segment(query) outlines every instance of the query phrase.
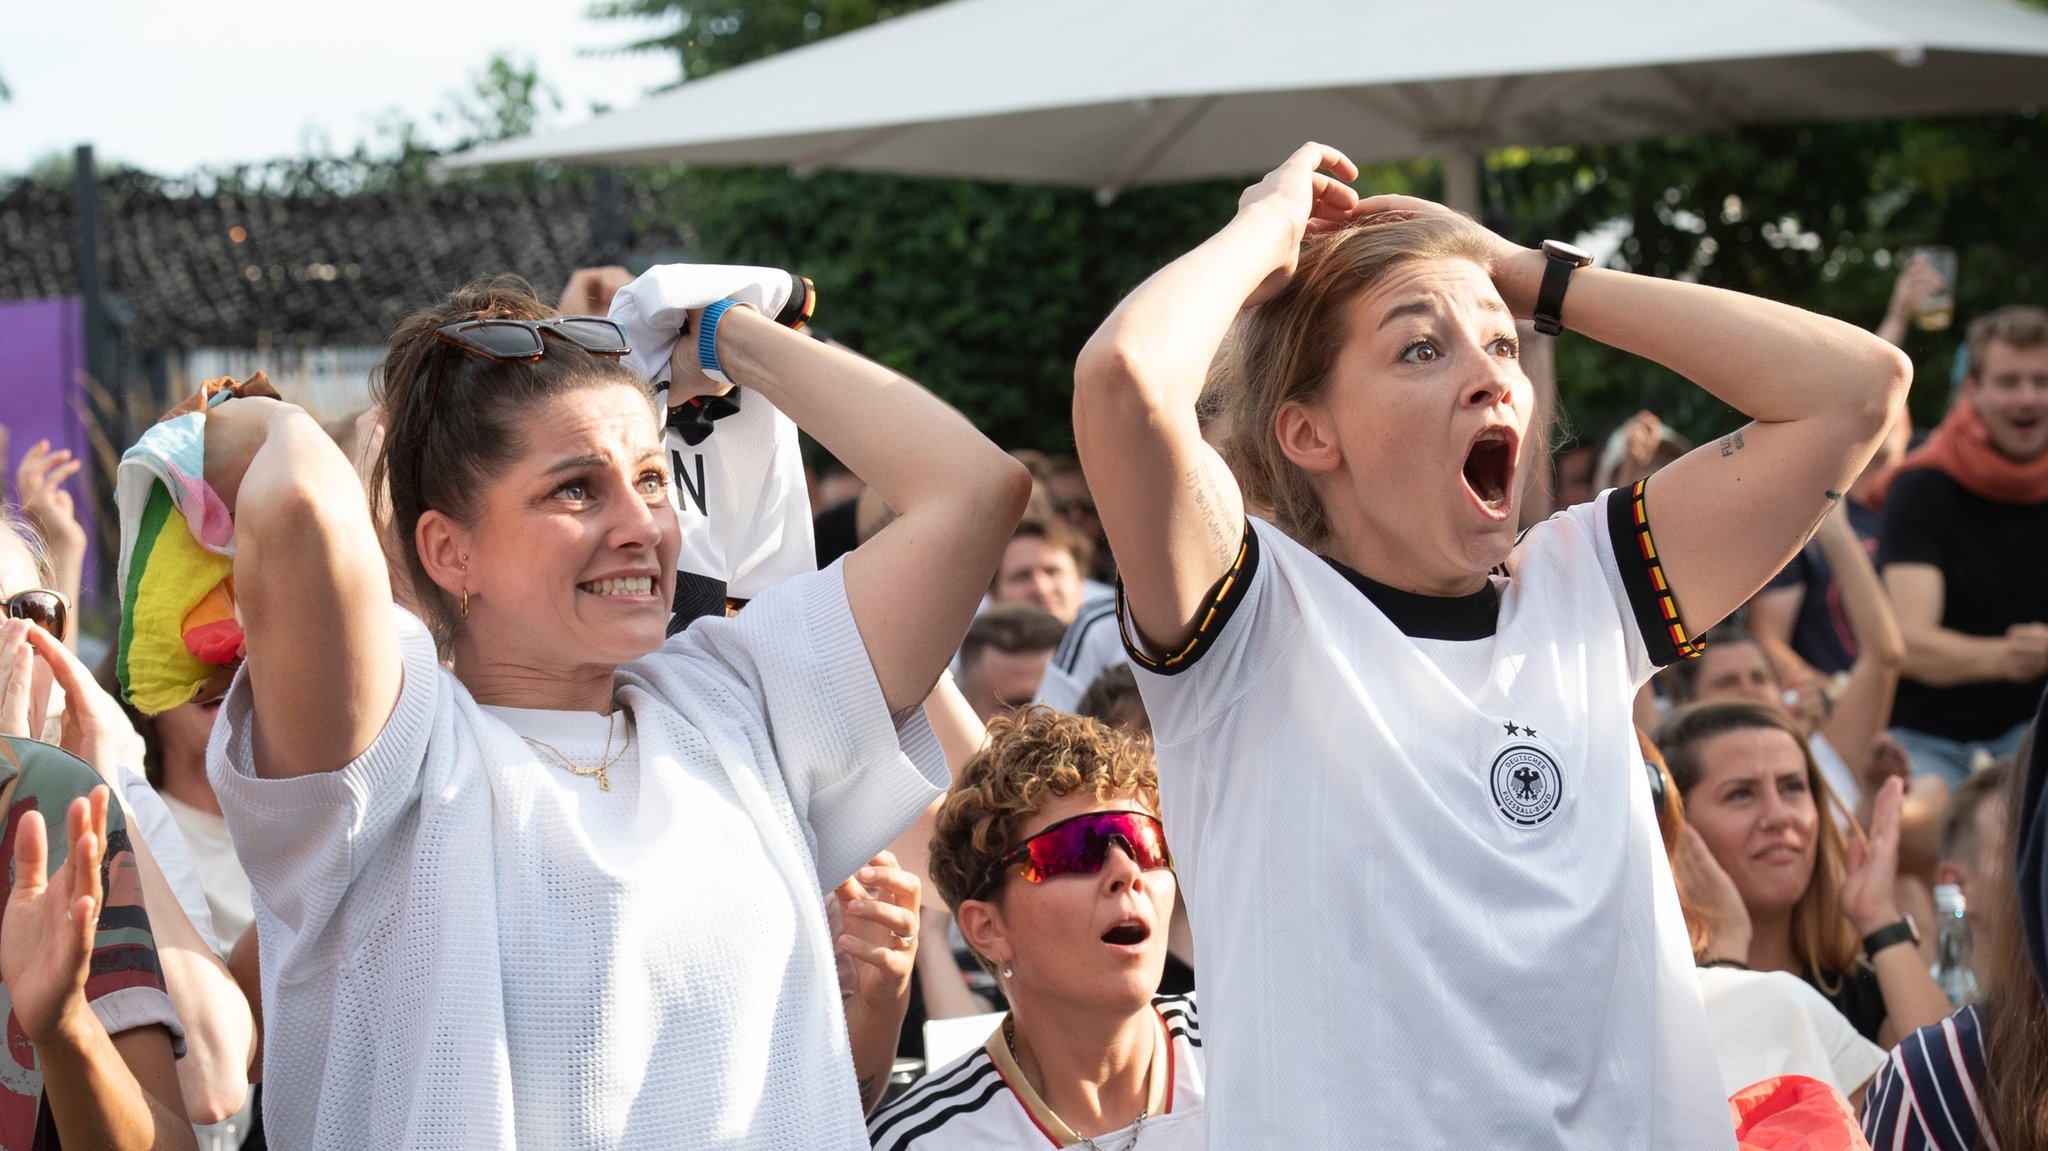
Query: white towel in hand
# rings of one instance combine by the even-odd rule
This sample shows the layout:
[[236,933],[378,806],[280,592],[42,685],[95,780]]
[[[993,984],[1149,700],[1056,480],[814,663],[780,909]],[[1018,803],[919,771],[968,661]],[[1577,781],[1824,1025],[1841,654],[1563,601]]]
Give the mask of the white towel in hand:
[[726,298],[750,305],[765,315],[775,317],[789,301],[798,283],[787,270],[754,266],[672,264],[654,266],[614,294],[609,317],[621,325],[632,350],[623,362],[652,383],[659,384],[671,380],[670,359],[682,337],[688,312]]

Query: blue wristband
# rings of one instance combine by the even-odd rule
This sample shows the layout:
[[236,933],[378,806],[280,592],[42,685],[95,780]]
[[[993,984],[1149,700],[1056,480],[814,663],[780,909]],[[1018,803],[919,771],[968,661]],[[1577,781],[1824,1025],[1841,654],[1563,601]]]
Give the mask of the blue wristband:
[[723,373],[716,349],[716,332],[721,316],[740,302],[730,299],[723,299],[714,302],[706,307],[701,314],[697,342],[699,366],[706,376],[719,383],[729,384],[734,383]]

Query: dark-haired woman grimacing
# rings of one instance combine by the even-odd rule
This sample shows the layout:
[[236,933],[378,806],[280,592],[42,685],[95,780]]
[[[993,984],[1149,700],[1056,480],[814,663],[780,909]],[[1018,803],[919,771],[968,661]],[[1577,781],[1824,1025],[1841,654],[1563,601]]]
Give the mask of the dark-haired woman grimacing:
[[[1325,1145],[1350,1133],[1379,1146],[1723,1149],[1733,1144],[1684,929],[1651,812],[1628,702],[1635,690],[1778,571],[1856,474],[1903,401],[1909,366],[1889,345],[1837,321],[1734,293],[1598,268],[1568,243],[1522,248],[1437,205],[1403,196],[1358,197],[1355,166],[1337,151],[1308,143],[1243,195],[1234,219],[1130,294],[1095,333],[1076,367],[1075,440],[1124,584],[1126,637],[1157,740],[1161,802],[1201,955],[1211,1146]],[[1515,321],[1554,333],[1565,328],[1666,365],[1755,421],[1656,475],[1518,532],[1517,479],[1541,436]],[[1196,409],[1206,387],[1221,402],[1223,453],[1203,441]]]
[[294,407],[245,397],[214,408],[207,427],[207,479],[236,515],[235,575],[249,660],[223,707],[209,769],[255,888],[266,1001],[266,1126],[277,1144],[298,1147],[865,1147],[821,896],[887,844],[937,793],[947,771],[917,707],[956,647],[1029,491],[1025,472],[930,394],[879,366],[776,325],[744,305],[690,316],[725,375],[771,401],[867,479],[900,514],[891,526],[833,567],[777,585],[735,619],[704,619],[665,643],[679,533],[648,384],[617,364],[623,336],[605,320],[557,321],[522,282],[478,283],[406,321],[394,336],[379,388],[392,533],[425,623],[396,607],[362,484],[314,420]]

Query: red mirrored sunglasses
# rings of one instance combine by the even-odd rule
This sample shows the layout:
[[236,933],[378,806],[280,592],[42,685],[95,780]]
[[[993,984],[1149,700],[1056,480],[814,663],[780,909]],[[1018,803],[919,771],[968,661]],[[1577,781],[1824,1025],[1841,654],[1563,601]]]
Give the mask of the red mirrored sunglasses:
[[63,593],[48,588],[30,588],[9,596],[4,600],[6,617],[27,620],[61,640],[65,638],[70,607],[68,599]]
[[1119,844],[1142,870],[1172,869],[1173,864],[1165,842],[1162,825],[1156,817],[1140,811],[1120,810],[1088,813],[1057,822],[1025,840],[992,864],[973,898],[981,898],[1002,879],[1009,868],[1022,864],[1020,875],[1033,884],[1066,874],[1097,874],[1104,865],[1110,846]]

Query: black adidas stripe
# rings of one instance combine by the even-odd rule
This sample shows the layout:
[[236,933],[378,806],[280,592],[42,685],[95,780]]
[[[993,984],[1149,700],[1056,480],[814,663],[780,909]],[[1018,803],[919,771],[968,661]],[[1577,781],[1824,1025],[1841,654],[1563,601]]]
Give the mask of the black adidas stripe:
[[[931,1078],[915,1086],[903,1097],[874,1116],[869,1123],[870,1139],[877,1151],[903,1148],[955,1115],[978,1110],[1006,1088],[992,1062],[983,1051],[949,1075]],[[910,1129],[892,1136],[890,1130],[926,1118]],[[964,1095],[969,1097],[948,1107],[945,1102]]]
[[1112,600],[1100,601],[1093,607],[1085,608],[1065,632],[1054,656],[1054,664],[1063,671],[1071,673],[1077,665],[1084,649],[1087,633],[1094,627],[1106,621],[1113,621],[1116,613],[1116,601]]

